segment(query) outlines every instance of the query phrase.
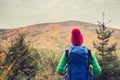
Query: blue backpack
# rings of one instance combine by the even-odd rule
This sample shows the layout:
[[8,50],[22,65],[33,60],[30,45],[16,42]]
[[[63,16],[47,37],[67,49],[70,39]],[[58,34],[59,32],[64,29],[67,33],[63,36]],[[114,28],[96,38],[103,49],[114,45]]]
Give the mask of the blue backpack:
[[66,51],[67,63],[67,70],[65,78],[65,80],[93,80],[93,74],[92,73],[89,69],[90,61],[88,60],[92,60],[90,58],[91,55],[89,54],[91,54],[87,47],[83,46],[71,46],[67,52]]

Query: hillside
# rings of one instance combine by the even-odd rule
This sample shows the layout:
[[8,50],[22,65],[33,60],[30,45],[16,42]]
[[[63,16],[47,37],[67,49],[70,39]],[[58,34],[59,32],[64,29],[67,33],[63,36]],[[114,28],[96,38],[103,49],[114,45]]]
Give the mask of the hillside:
[[[67,21],[65,22],[48,23],[37,24],[23,27],[22,27],[18,29],[10,30],[0,30],[0,31],[2,38],[8,41],[10,41],[12,37],[18,33],[18,32],[22,33],[26,33],[27,35],[27,41],[29,41],[30,42],[32,47],[36,48],[40,49],[38,48],[42,48],[59,49],[65,49],[69,47],[70,45],[70,36],[72,28],[76,27],[80,28],[82,33],[83,33],[84,37],[84,45],[85,45],[91,48],[92,50],[93,48],[92,44],[93,40],[96,41],[97,41],[95,30],[96,28],[97,30],[98,26],[90,23],[77,21]],[[118,49],[120,46],[120,31],[119,29],[115,29],[115,32],[114,32],[110,42],[112,43],[113,42],[117,42],[118,44]]]

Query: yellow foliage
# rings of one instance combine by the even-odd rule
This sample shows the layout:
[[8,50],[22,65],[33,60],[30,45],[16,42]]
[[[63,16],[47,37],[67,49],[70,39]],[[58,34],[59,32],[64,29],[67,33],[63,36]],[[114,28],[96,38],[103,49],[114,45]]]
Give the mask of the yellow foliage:
[[55,24],[48,24],[49,27],[57,27],[59,25],[57,24],[53,23]]

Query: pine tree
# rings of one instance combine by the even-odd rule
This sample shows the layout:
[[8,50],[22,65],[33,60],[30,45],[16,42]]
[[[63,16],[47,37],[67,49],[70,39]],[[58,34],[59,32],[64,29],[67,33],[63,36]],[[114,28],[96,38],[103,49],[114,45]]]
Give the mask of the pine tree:
[[116,47],[117,43],[111,43],[110,45],[109,41],[111,37],[113,32],[115,31],[113,30],[111,30],[106,27],[104,20],[104,12],[103,14],[103,20],[102,24],[100,21],[99,24],[99,29],[96,29],[97,37],[99,41],[100,42],[95,42],[94,40],[93,45],[94,47],[97,51],[97,57],[101,67],[102,67],[103,74],[102,72],[102,75],[96,80],[112,80],[111,76],[115,77],[113,75],[115,71],[115,67],[119,66],[118,65],[117,63],[114,63],[118,61],[115,54],[114,54],[116,51]]
[[1,36],[2,34],[0,32],[0,54],[1,54],[3,49],[2,48],[2,43],[1,45],[2,41]]
[[29,44],[28,45],[25,41],[25,35],[23,34],[18,34],[18,37],[13,40],[11,46],[10,48],[9,46],[9,50],[7,55],[6,56],[4,64],[3,63],[4,68],[3,73],[3,77],[1,77],[5,80],[25,80],[23,79],[27,80],[31,80],[34,76],[35,78],[36,73],[38,70],[38,60],[36,59],[39,59],[39,54],[38,56],[37,51],[32,49],[32,50],[30,49]]

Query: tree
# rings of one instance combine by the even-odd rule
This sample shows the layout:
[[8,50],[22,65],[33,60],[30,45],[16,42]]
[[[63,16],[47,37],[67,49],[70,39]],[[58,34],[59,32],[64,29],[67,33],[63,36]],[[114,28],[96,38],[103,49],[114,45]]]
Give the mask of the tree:
[[1,66],[5,67],[1,70],[2,72],[2,79],[5,80],[30,80],[35,77],[36,74],[39,68],[38,67],[38,60],[36,59],[39,59],[39,56],[36,50],[30,48],[28,43],[25,42],[25,35],[23,34],[18,34],[18,35],[12,42],[10,48],[9,46],[9,50],[6,56],[4,64]]
[[97,53],[97,57],[101,67],[102,67],[102,72],[103,70],[102,75],[96,80],[118,80],[116,79],[111,79],[114,78],[114,75],[116,71],[115,68],[118,67],[118,62],[117,62],[118,60],[115,54],[116,50],[116,47],[117,43],[110,44],[109,41],[111,37],[113,32],[115,31],[113,30],[111,30],[106,27],[104,20],[104,12],[103,14],[103,20],[102,24],[100,21],[99,24],[99,29],[96,29],[97,37],[99,41],[100,42],[95,42],[94,40],[93,44],[94,48],[98,51]]

